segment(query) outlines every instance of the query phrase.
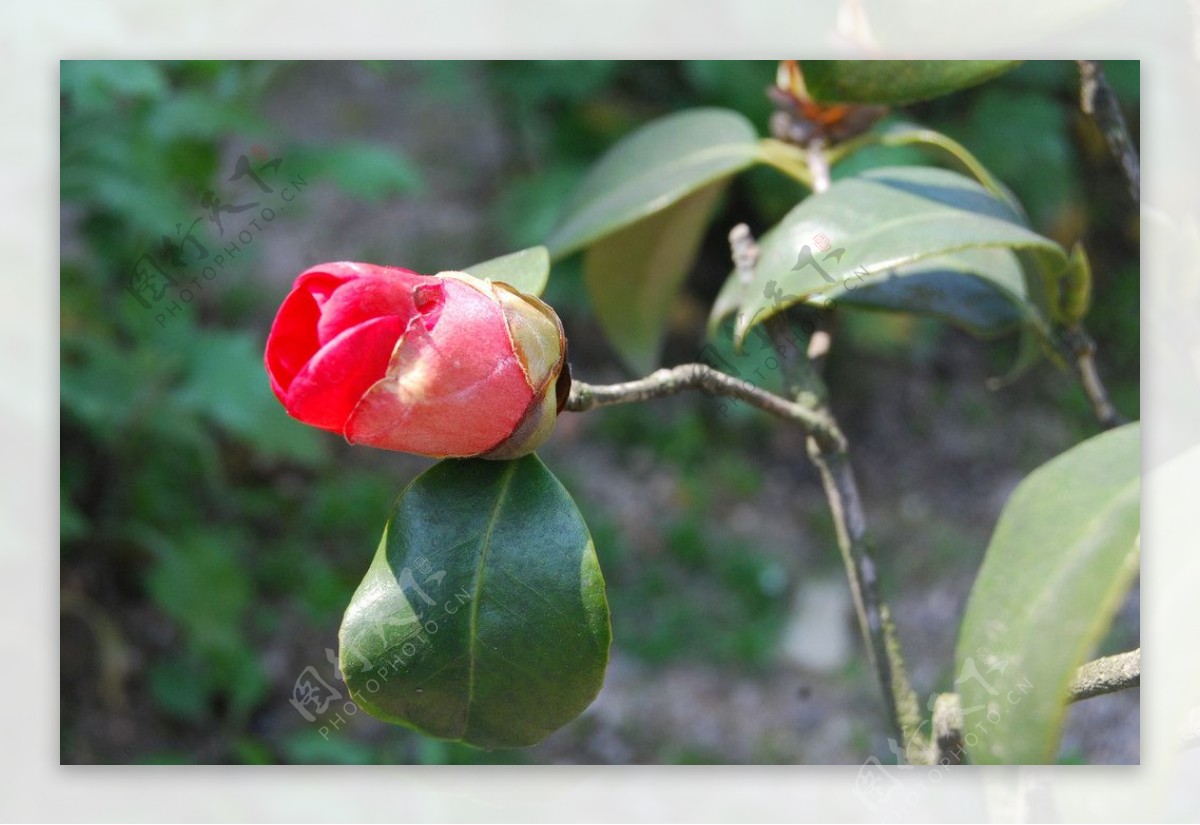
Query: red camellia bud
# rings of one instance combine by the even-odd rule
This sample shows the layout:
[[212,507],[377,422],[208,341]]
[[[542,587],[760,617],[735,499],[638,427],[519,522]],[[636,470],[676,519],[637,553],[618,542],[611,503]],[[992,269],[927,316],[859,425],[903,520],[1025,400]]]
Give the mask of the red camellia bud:
[[347,261],[316,266],[299,275],[275,318],[266,344],[265,361],[272,388],[290,415],[310,425],[341,433],[349,442],[439,458],[450,457],[515,458],[534,451],[548,438],[569,391],[569,371],[565,367],[566,342],[560,321],[549,305],[508,285],[457,272],[425,276],[403,269]]

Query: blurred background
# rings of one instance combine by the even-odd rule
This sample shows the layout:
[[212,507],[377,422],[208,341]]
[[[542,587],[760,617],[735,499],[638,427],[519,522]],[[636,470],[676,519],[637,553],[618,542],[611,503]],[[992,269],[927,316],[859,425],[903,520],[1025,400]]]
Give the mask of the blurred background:
[[[398,265],[433,274],[543,242],[570,190],[605,149],[643,122],[690,106],[717,105],[743,111],[765,134],[774,62],[227,63],[62,62],[61,78],[61,760],[65,763],[861,763],[869,754],[890,762],[880,699],[861,647],[826,504],[799,435],[748,409],[720,415],[716,401],[697,395],[564,417],[541,456],[574,495],[592,530],[608,586],[615,634],[606,687],[585,715],[531,750],[487,752],[436,741],[337,706],[310,720],[288,701],[306,669],[338,687],[330,660],[342,612],[373,554],[393,497],[430,461],[352,447],[289,419],[271,394],[261,360],[267,329],[294,276],[314,263],[346,259]],[[942,323],[900,316],[842,313],[826,373],[854,458],[883,580],[921,699],[952,686],[954,637],[969,588],[1004,500],[1024,474],[1098,429],[1074,378],[1045,362],[1010,387],[990,392],[984,382],[1011,365],[1016,341],[980,342]],[[904,116],[958,139],[1018,194],[1037,230],[1065,244],[1084,241],[1096,272],[1096,300],[1089,324],[1115,404],[1129,418],[1139,417],[1138,214],[1101,136],[1079,111],[1076,67],[1066,61],[1028,64],[983,86],[903,109]],[[672,324],[664,361],[693,361],[702,343],[707,309],[730,268],[725,236],[736,221],[763,233],[806,192],[768,168],[741,174],[725,196]],[[1137,690],[1086,701],[1071,709],[1060,762],[1138,762]],[[574,375],[593,384],[625,379],[591,314],[576,259],[555,267],[546,296],[565,320]],[[1105,63],[1137,141],[1139,64]],[[835,169],[835,178],[874,165],[932,162],[920,149],[866,150]],[[1136,588],[1098,654],[1139,645]]]

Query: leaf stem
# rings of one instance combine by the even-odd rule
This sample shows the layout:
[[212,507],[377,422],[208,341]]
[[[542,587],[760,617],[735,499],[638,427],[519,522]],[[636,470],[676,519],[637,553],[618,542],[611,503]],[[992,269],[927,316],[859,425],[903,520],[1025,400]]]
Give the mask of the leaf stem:
[[814,181],[804,152],[792,144],[773,138],[763,138],[760,142],[761,151],[760,156],[762,162],[777,169],[810,189],[814,189]]
[[1019,208],[1003,185],[962,145],[945,135],[928,128],[906,123],[898,123],[887,127],[879,128],[865,134],[837,144],[826,150],[826,157],[830,165],[834,165],[852,153],[874,145],[891,147],[915,144],[937,150],[948,155],[1000,200]]

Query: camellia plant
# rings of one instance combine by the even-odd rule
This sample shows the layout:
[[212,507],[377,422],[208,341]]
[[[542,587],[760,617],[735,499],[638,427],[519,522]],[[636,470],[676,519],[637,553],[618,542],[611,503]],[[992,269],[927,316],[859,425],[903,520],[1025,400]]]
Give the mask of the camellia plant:
[[[1095,346],[1083,325],[1091,304],[1091,268],[1082,246],[1067,249],[1034,231],[1016,199],[965,147],[930,129],[893,119],[886,107],[948,94],[1008,71],[1012,62],[783,62],[769,92],[777,107],[766,139],[739,113],[712,108],[679,112],[648,124],[615,145],[585,177],[546,243],[456,272],[422,275],[394,266],[347,262],[319,264],[299,275],[272,325],[264,356],[272,388],[291,416],[356,444],[443,459],[401,491],[367,574],[352,597],[340,630],[340,667],[354,702],[373,715],[435,736],[487,748],[531,746],[582,713],[602,687],[611,637],[605,586],[589,531],[571,496],[533,452],[551,437],[557,415],[699,390],[757,408],[806,433],[809,457],[821,476],[870,663],[879,682],[887,731],[913,763],[1035,763],[1053,760],[1068,703],[1139,683],[1139,650],[1086,663],[1138,571],[1139,429],[1113,409],[1095,364]],[[958,633],[955,690],[924,704],[915,697],[873,559],[847,440],[830,407],[819,363],[830,339],[820,318],[858,309],[924,315],[948,321],[980,337],[1020,336],[1020,355],[998,389],[1042,356],[1074,369],[1104,431],[1033,471],[1012,493],[995,529]],[[658,368],[666,324],[722,192],[734,175],[757,165],[771,167],[811,190],[776,226],[756,240],[743,224],[731,228],[732,271],[714,304],[698,362]],[[582,253],[585,284],[599,323],[625,365],[645,378],[604,387],[571,380],[563,325],[540,296],[555,262]],[[1103,131],[1137,195],[1137,154],[1097,64],[1080,60],[1084,106]],[[955,167],[884,167],[833,180],[831,170],[866,147],[920,146]],[[782,366],[784,389],[779,393],[743,376],[731,361],[748,352],[766,352]]]

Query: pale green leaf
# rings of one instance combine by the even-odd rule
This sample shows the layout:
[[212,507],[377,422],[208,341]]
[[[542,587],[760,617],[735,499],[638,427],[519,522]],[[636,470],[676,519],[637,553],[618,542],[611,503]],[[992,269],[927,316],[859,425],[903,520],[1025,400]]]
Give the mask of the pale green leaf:
[[476,277],[509,284],[521,291],[539,297],[544,290],[549,278],[550,266],[549,254],[545,246],[536,246],[492,259],[467,267],[464,271]]
[[724,179],[759,160],[763,151],[753,125],[743,116],[730,110],[707,108],[679,112],[649,123],[621,140],[592,168],[568,204],[559,225],[546,244],[553,259],[560,259],[611,233],[658,212],[718,180]]
[[1091,438],[1035,470],[1017,487],[1003,510],[970,595],[959,634],[956,687],[963,707],[967,750],[973,762],[991,764],[1040,764],[1053,761],[1063,720],[1068,685],[1077,667],[1084,662],[1109,626],[1138,569],[1140,462],[1140,424],[1133,423]]
[[[1049,322],[1040,310],[1041,291],[1052,292],[1066,264],[1066,253],[1058,244],[1029,230],[1013,206],[968,178],[946,170],[921,167],[874,168],[860,176],[836,181],[826,192],[805,199],[759,241],[761,252],[753,280],[744,281],[733,272],[712,307],[711,326],[736,311],[735,340],[740,343],[750,328],[795,303],[826,304],[832,299],[865,302],[870,292],[853,299],[850,290],[871,287],[875,307],[922,313],[949,319],[969,329],[995,332],[1019,320],[1046,336]],[[1033,269],[1037,294],[1030,294],[1029,271]],[[984,288],[991,290],[986,303],[980,300]],[[1013,254],[1020,254],[1020,268],[1014,263]],[[910,289],[907,278],[919,279]],[[982,317],[993,306],[996,314]]]
[[604,238],[589,247],[584,260],[585,282],[598,319],[612,346],[635,374],[644,374],[658,366],[661,347],[678,292],[688,273],[725,182],[719,181],[690,194],[667,209]]

